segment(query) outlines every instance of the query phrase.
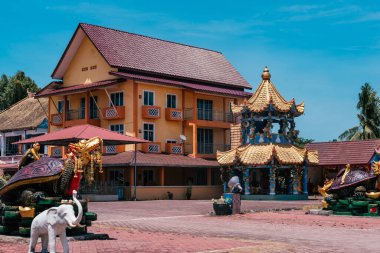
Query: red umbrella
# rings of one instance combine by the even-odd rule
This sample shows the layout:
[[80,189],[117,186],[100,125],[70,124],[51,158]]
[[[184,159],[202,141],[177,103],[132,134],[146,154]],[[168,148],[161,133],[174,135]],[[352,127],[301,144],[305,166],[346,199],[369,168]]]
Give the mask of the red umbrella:
[[63,129],[43,135],[28,139],[22,140],[12,144],[22,144],[35,143],[37,142],[43,145],[65,146],[70,143],[74,143],[79,141],[83,139],[89,139],[97,136],[101,138],[105,146],[112,145],[134,144],[141,143],[145,143],[150,141],[142,139],[110,131],[110,130],[87,124],[83,125],[79,125]]

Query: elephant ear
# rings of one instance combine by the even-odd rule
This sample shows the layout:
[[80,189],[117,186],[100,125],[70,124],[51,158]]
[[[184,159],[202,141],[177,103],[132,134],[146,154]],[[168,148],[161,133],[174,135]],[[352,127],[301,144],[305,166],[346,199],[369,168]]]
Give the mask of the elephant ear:
[[49,209],[48,208],[47,215],[47,221],[49,225],[55,225],[55,224],[57,221],[58,212],[58,208],[57,207],[53,207]]

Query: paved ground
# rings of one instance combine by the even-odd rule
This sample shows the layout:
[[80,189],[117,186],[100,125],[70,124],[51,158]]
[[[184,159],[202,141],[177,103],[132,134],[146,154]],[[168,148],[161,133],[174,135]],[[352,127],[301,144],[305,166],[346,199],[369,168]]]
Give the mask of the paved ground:
[[[70,241],[70,250],[75,253],[92,252],[255,252],[346,252],[380,252],[380,246],[378,239],[380,232],[380,218],[371,218],[336,216],[319,216],[305,215],[301,208],[306,205],[318,204],[318,201],[292,201],[288,202],[272,201],[243,201],[243,210],[253,210],[253,212],[231,216],[211,216],[212,207],[210,201],[163,201],[125,202],[89,203],[90,210],[98,213],[98,221],[94,223],[89,232],[98,233],[108,233],[113,240],[77,241]],[[27,240],[14,237],[0,236],[0,252],[27,252]],[[277,211],[284,208],[288,211]],[[60,246],[58,252],[63,252]]]

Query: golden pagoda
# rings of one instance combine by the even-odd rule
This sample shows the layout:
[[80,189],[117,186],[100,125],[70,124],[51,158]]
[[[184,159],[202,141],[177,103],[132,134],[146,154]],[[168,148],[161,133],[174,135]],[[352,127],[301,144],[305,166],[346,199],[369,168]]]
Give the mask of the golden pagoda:
[[[295,118],[304,113],[304,103],[296,104],[294,99],[287,101],[283,98],[274,85],[270,80],[271,76],[267,67],[265,67],[262,76],[262,81],[255,93],[247,100],[242,104],[238,105],[232,104],[231,109],[235,117],[241,121],[231,127],[231,139],[232,149],[224,152],[217,152],[217,160],[224,170],[230,170],[232,175],[236,175],[242,178],[245,185],[245,194],[250,195],[251,184],[256,194],[261,195],[266,194],[273,195],[279,194],[292,195],[298,195],[300,190],[303,194],[295,199],[307,198],[307,164],[318,164],[318,157],[317,153],[293,145],[297,140],[299,131],[295,127]],[[303,179],[303,189],[301,189],[300,177]]]

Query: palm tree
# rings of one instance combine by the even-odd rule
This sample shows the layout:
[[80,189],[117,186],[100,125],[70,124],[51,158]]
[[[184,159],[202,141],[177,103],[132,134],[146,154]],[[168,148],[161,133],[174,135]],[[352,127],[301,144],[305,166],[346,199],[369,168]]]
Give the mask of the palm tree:
[[369,83],[365,83],[361,88],[361,92],[359,94],[359,100],[357,106],[358,111],[359,109],[359,114],[357,115],[359,119],[359,125],[351,128],[342,133],[338,138],[341,140],[358,140],[367,139],[380,138],[380,100],[376,93],[373,89]]

